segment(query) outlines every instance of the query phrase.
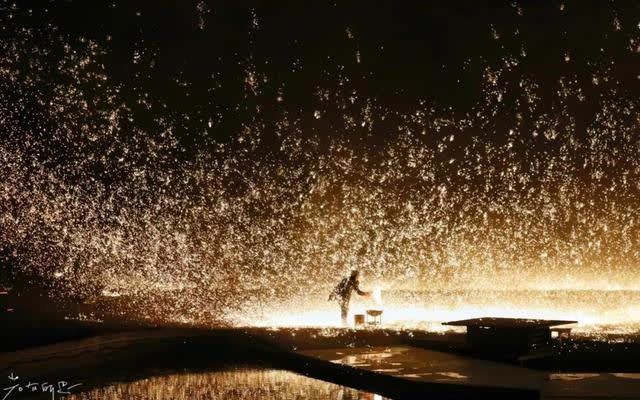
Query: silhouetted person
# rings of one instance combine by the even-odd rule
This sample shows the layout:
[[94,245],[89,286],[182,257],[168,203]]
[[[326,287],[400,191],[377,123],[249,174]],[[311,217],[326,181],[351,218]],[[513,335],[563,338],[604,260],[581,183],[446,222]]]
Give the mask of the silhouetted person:
[[329,297],[329,301],[337,300],[340,306],[342,322],[343,326],[346,326],[350,300],[353,292],[354,291],[363,297],[371,293],[360,289],[358,277],[360,272],[354,269],[348,277],[343,278],[337,286],[333,290]]

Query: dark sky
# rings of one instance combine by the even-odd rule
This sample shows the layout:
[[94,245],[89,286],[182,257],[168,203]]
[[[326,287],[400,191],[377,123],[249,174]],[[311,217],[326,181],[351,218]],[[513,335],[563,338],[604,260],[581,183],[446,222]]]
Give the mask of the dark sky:
[[[188,137],[199,131],[216,114],[208,137],[224,137],[236,131],[260,106],[261,122],[276,121],[283,110],[310,117],[315,107],[314,96],[318,88],[337,89],[342,79],[344,93],[356,90],[360,98],[372,98],[397,110],[411,109],[423,98],[443,108],[451,107],[459,115],[469,112],[483,96],[482,74],[487,66],[499,65],[505,57],[526,51],[526,61],[517,67],[519,74],[527,74],[549,91],[554,90],[560,77],[570,75],[588,83],[592,71],[610,64],[614,76],[632,93],[638,91],[637,54],[629,50],[630,40],[639,29],[640,5],[630,2],[580,1],[455,1],[406,2],[388,1],[317,2],[109,1],[35,1],[18,3],[16,26],[39,28],[47,24],[58,27],[61,35],[94,40],[108,49],[106,71],[124,86],[124,91],[132,103],[144,93],[167,106],[152,112],[165,113],[167,108],[177,115],[189,115],[189,122],[184,122],[184,134]],[[247,71],[255,71],[258,77],[267,77],[258,95],[248,100],[245,82]],[[274,102],[280,91],[284,96],[283,105]],[[187,88],[176,85],[175,78],[187,83]],[[137,119],[149,118],[145,110]],[[562,62],[568,53],[572,62]]]

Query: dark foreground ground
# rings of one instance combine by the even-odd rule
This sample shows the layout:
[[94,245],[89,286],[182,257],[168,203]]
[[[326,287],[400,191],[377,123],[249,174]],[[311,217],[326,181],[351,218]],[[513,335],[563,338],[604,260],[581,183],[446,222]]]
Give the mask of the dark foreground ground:
[[480,398],[501,399],[538,399],[537,392],[526,389],[500,388],[429,382],[412,382],[396,377],[329,362],[302,354],[296,350],[329,347],[388,345],[401,343],[410,336],[407,332],[361,331],[307,329],[303,330],[225,329],[172,328],[145,328],[102,335],[3,354],[0,358],[0,369],[3,373],[26,377],[33,381],[56,381],[83,382],[83,390],[104,386],[114,382],[132,382],[144,378],[181,371],[202,371],[240,365],[287,370],[333,383],[383,395],[389,398],[422,398],[427,395],[440,399],[476,399]]
[[[463,334],[438,334],[415,331],[328,329],[307,328],[303,329],[223,328],[199,328],[180,326],[157,326],[134,323],[98,323],[86,321],[54,320],[21,321],[16,319],[3,321],[0,371],[7,376],[12,373],[32,379],[83,381],[83,390],[107,385],[112,382],[128,382],[178,371],[201,371],[240,365],[284,369],[338,384],[381,394],[391,398],[438,398],[465,399],[538,398],[538,393],[531,390],[426,382],[414,382],[345,365],[340,365],[303,354],[308,350],[394,346],[411,346],[465,356],[475,356],[465,346]],[[619,372],[640,372],[640,343],[614,343],[580,340],[565,340],[554,343],[558,354],[547,360],[530,362],[525,366],[539,370],[579,373],[612,371]]]
[[[102,322],[56,319],[28,319],[5,315],[0,321],[0,353],[4,353],[62,342],[120,333],[145,332],[154,332],[168,329],[191,332],[232,332],[257,340],[264,340],[285,350],[296,350],[362,346],[377,346],[403,344],[464,355],[479,356],[470,353],[464,343],[464,334],[450,332],[446,333],[430,333],[418,330],[391,330],[387,329],[365,330],[356,330],[336,328],[283,328],[277,329],[255,328],[197,328],[180,325],[163,325],[130,321],[112,321]],[[578,338],[555,341],[556,357],[540,360],[533,360],[526,362],[526,367],[563,372],[601,372],[605,371],[626,372],[640,372],[640,342],[617,337],[612,340],[600,340]]]

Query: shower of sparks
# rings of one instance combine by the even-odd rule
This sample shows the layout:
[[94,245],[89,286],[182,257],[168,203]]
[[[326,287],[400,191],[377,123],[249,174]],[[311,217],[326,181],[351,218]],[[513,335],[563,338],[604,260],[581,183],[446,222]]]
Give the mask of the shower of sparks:
[[[485,314],[576,319],[588,325],[640,322],[640,242],[640,124],[639,101],[612,72],[617,66],[608,62],[591,65],[587,79],[569,74],[556,81],[551,99],[536,77],[526,75],[527,45],[525,41],[495,65],[484,65],[484,97],[469,114],[458,116],[433,102],[419,101],[408,110],[362,96],[351,86],[348,68],[340,66],[326,74],[339,83],[330,89],[319,85],[311,109],[283,113],[271,128],[261,118],[261,105],[277,106],[287,99],[287,82],[280,84],[276,97],[266,98],[261,87],[274,78],[261,71],[261,60],[254,55],[237,63],[244,71],[245,96],[240,107],[255,107],[254,117],[228,139],[206,141],[187,150],[175,132],[183,121],[200,117],[204,134],[218,123],[220,115],[182,115],[143,89],[146,75],[157,64],[154,48],[140,41],[130,56],[137,68],[128,89],[116,83],[104,65],[110,54],[109,39],[68,38],[53,25],[24,29],[13,20],[32,11],[2,1],[0,55],[0,254],[8,264],[53,282],[57,295],[93,299],[131,317],[199,323],[215,316],[217,323],[272,325],[338,325],[339,307],[325,301],[332,287],[353,267],[363,271],[362,287],[378,287],[377,300],[384,300],[384,322],[408,326]],[[638,53],[640,30],[613,17],[610,35],[627,35],[625,52]],[[346,29],[358,68],[366,68],[367,50],[357,46],[357,31]],[[207,30],[206,16],[216,13],[199,1],[194,26]],[[249,12],[249,44],[261,33],[260,14]],[[188,98],[194,83],[177,75],[168,82]],[[487,33],[497,43],[513,33],[492,26]],[[580,115],[586,103],[596,111],[586,124]],[[570,48],[558,65],[576,62]],[[136,93],[133,105],[121,95],[124,90]],[[212,73],[211,89],[214,93],[221,77]],[[292,71],[305,67],[300,60],[292,60]],[[137,121],[141,109],[152,121]]]

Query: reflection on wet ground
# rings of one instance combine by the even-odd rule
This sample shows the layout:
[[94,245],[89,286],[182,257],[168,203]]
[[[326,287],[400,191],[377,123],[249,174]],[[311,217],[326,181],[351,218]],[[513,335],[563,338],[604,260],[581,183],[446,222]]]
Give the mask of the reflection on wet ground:
[[[302,353],[340,364],[344,364],[376,372],[414,380],[438,382],[472,384],[524,388],[537,388],[544,378],[539,372],[504,364],[468,358],[452,354],[402,346],[382,347],[315,350]],[[506,381],[500,376],[509,376],[514,377]]]
[[418,348],[402,346],[394,347],[368,347],[341,349],[326,349],[301,352],[304,354],[340,364],[344,364],[380,373],[412,380],[506,387],[530,388],[540,390],[542,399],[579,399],[590,398],[613,399],[637,399],[640,392],[640,373],[550,373],[499,363]]
[[68,400],[184,400],[188,399],[207,400],[253,400],[257,399],[274,400],[308,399],[313,400],[380,400],[385,398],[378,395],[367,393],[285,371],[261,369],[235,369],[222,371],[202,373],[185,373],[154,377],[133,382],[118,384],[67,397]]

